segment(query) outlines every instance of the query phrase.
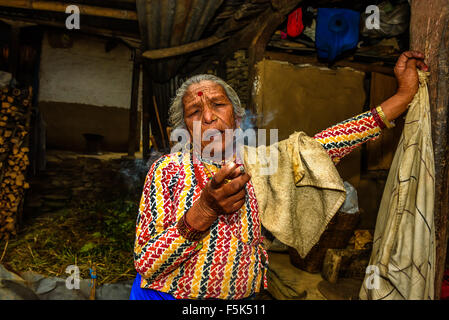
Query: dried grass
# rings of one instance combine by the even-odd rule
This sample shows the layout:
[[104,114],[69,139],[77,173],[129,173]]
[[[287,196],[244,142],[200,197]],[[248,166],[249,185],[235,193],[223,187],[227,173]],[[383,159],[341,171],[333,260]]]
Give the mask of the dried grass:
[[68,276],[65,272],[67,265],[77,265],[80,269],[80,274],[83,279],[89,279],[89,267],[95,263],[98,280],[96,284],[111,283],[134,278],[136,274],[133,263],[133,256],[134,228],[137,211],[137,204],[119,200],[111,203],[84,204],[45,214],[29,220],[16,238],[10,238],[8,244],[4,241],[0,242],[0,248],[4,248],[2,264],[11,270],[18,272],[31,270],[46,276],[55,276],[64,278]]

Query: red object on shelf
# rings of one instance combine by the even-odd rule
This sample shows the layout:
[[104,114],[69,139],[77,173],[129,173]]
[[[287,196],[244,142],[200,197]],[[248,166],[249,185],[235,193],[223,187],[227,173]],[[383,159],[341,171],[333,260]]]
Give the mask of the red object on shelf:
[[300,35],[303,31],[304,29],[304,25],[302,19],[302,8],[297,8],[296,10],[289,14],[288,18],[287,27],[287,34],[291,37],[296,37]]
[[440,299],[443,300],[449,300],[449,269],[445,271],[443,278],[442,289]]

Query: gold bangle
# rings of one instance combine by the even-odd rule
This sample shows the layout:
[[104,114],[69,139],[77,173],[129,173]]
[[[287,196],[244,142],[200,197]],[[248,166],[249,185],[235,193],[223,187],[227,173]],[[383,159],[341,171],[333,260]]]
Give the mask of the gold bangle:
[[396,127],[395,126],[394,122],[390,122],[386,117],[383,111],[381,106],[378,106],[376,109],[377,112],[380,117],[386,126],[386,127],[390,129],[394,127]]

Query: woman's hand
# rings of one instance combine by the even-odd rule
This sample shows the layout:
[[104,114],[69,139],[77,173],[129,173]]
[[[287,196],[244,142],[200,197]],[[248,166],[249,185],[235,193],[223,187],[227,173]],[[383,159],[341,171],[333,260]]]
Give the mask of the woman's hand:
[[398,84],[397,93],[393,96],[381,104],[383,112],[385,113],[386,118],[390,121],[394,120],[407,110],[408,106],[413,99],[419,87],[419,81],[417,67],[424,71],[428,71],[428,67],[424,62],[424,54],[417,51],[405,51],[399,58],[394,69],[394,71]]
[[398,84],[397,94],[411,101],[418,90],[419,82],[417,70],[417,67],[424,71],[428,71],[428,66],[424,62],[424,54],[420,52],[416,51],[405,51],[399,58],[394,69],[394,71]]
[[242,173],[235,163],[231,163],[221,168],[207,184],[202,191],[199,199],[188,212],[186,218],[188,224],[194,229],[202,231],[207,230],[210,226],[217,218],[220,214],[230,214],[235,212],[241,208],[245,201],[245,185],[250,180],[250,176],[246,173]]

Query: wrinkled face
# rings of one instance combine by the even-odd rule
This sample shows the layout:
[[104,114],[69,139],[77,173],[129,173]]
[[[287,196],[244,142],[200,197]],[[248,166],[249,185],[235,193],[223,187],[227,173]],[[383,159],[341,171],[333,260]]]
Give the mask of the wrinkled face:
[[[226,140],[225,137],[225,129],[236,129],[236,121],[232,104],[222,86],[212,81],[206,80],[190,85],[186,93],[183,98],[184,112],[184,121],[191,136],[196,141],[201,141],[201,148],[202,152],[207,146],[207,151],[212,149],[216,152],[224,152]],[[201,125],[201,130],[194,131],[194,122]],[[197,136],[201,133],[201,137]]]

